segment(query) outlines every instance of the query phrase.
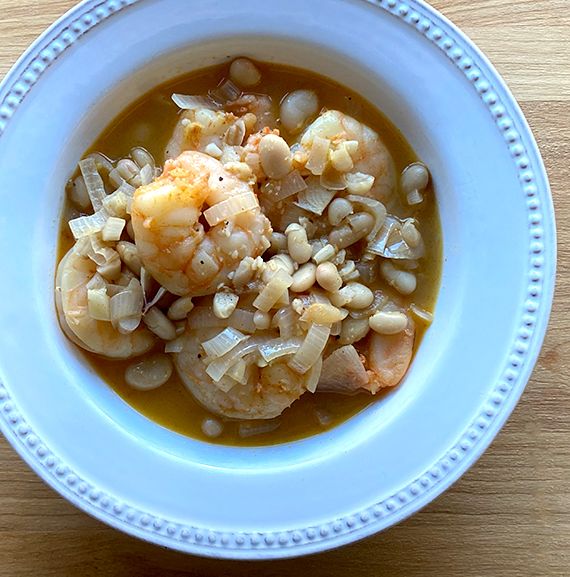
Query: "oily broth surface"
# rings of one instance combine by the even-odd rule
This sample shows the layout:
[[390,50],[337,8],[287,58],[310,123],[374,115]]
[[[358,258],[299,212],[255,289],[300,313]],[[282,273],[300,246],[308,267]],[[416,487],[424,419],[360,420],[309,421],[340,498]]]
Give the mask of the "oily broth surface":
[[[365,392],[351,396],[326,393],[312,394],[306,393],[281,415],[279,429],[268,433],[242,439],[238,434],[238,421],[225,421],[223,434],[216,439],[206,438],[201,429],[202,420],[213,415],[196,402],[175,373],[166,385],[151,391],[139,391],[126,384],[124,377],[125,369],[132,361],[112,361],[81,350],[82,354],[97,373],[119,396],[136,410],[157,423],[176,432],[208,442],[245,446],[274,444],[306,437],[329,429],[348,419],[385,394],[373,396]],[[87,153],[98,150],[112,159],[125,157],[134,146],[142,146],[152,154],[160,166],[164,161],[164,150],[177,121],[179,110],[171,99],[172,93],[205,94],[227,76],[228,65],[224,64],[195,72],[157,87],[127,108],[102,134]],[[256,63],[262,74],[262,81],[257,90],[272,97],[275,108],[287,93],[300,88],[309,88],[316,91],[322,106],[329,109],[337,109],[356,118],[378,132],[394,158],[397,172],[418,158],[398,130],[374,107],[359,95],[329,79],[298,69],[271,64]],[[438,213],[432,189],[428,189],[425,201],[415,213],[426,247],[426,254],[416,272],[418,285],[410,301],[429,311],[433,311],[439,286],[442,256],[441,233]],[[78,214],[66,201],[62,215],[59,245],[59,261],[74,243],[67,222]],[[397,201],[389,206],[389,212],[401,216],[407,215],[404,207]],[[417,324],[415,348],[419,345],[425,329],[421,324]],[[317,412],[328,417],[326,425],[318,421]],[[285,131],[281,134],[291,144],[291,139]]]

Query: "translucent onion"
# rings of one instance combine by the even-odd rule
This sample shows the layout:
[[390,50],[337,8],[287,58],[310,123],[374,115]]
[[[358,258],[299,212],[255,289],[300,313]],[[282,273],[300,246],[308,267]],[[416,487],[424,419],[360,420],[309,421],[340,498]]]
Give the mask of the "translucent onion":
[[330,140],[316,135],[313,140],[308,159],[305,167],[314,175],[320,176],[323,172],[327,163],[330,146]]
[[106,222],[109,217],[109,213],[103,208],[102,208],[90,216],[83,216],[69,221],[69,226],[73,235],[76,240],[87,236],[89,236],[101,231],[105,225]]
[[227,319],[220,319],[216,317],[210,307],[196,306],[191,312],[188,317],[188,328],[192,330],[198,330],[206,328],[221,328],[230,326],[242,332],[253,333],[257,330],[253,320],[254,312],[241,309],[236,309],[232,315]]
[[322,371],[318,385],[318,392],[333,392],[338,393],[351,394],[366,386],[369,381],[369,377],[363,365],[361,358],[354,346],[350,345],[346,345],[337,349],[324,360]]
[[240,384],[247,384],[247,374],[248,363],[244,359],[240,359],[234,364],[230,368],[227,373],[227,376]]
[[209,363],[206,369],[206,373],[211,377],[214,382],[218,383],[226,374],[233,364],[247,355],[257,351],[260,343],[259,340],[253,338],[249,338],[240,343],[230,351],[223,356]]
[[301,175],[298,170],[293,170],[283,179],[275,183],[273,188],[275,200],[283,200],[301,192],[307,188],[305,180]]
[[330,326],[313,324],[310,328],[301,347],[297,352],[288,362],[288,366],[296,372],[300,374],[305,374],[319,359],[327,343],[331,330]]
[[413,303],[410,306],[410,312],[419,320],[426,324],[426,325],[430,325],[433,321],[433,314],[422,308]]
[[164,349],[165,353],[179,353],[183,351],[184,347],[184,339],[180,337],[167,342]]
[[387,299],[381,290],[374,290],[374,299],[372,303],[369,307],[361,310],[351,310],[349,314],[351,318],[357,319],[361,319],[368,318],[380,310],[384,305]]
[[87,289],[88,305],[88,312],[90,317],[96,320],[103,321],[111,321],[110,310],[110,300],[105,287],[101,288],[91,289]]
[[202,346],[208,357],[214,358],[218,358],[229,352],[241,342],[248,338],[250,338],[233,328],[229,327],[223,330],[216,336],[202,343]]
[[[147,301],[146,292],[145,295],[145,304],[144,311],[145,313],[150,309],[156,305],[168,291],[164,287],[160,286],[154,296],[150,301]],[[141,267],[141,272],[146,269]]]
[[323,363],[322,356],[319,357],[312,367],[309,370],[307,374],[307,379],[305,385],[307,390],[312,393],[315,393],[320,379]]
[[356,195],[349,195],[345,198],[354,204],[359,205],[367,212],[368,212],[374,216],[375,220],[374,226],[366,238],[369,242],[375,239],[383,225],[386,218],[386,208],[382,203],[375,199],[368,197]]
[[268,340],[259,345],[259,351],[264,360],[269,363],[278,358],[295,353],[299,350],[303,341],[299,338],[294,338],[287,339],[285,340],[280,338]]
[[274,320],[278,326],[281,339],[290,339],[295,334],[298,320],[298,316],[291,307],[279,309],[274,316]]
[[256,195],[251,190],[241,194],[238,194],[218,203],[204,211],[204,216],[210,226],[214,226],[230,218],[258,207],[259,205]]
[[219,103],[224,104],[228,102],[234,101],[238,99],[243,92],[230,80],[226,79],[215,89],[209,92],[209,96]]
[[252,422],[243,422],[238,425],[238,434],[241,438],[245,438],[268,433],[275,431],[280,425],[280,421],[277,419],[271,419],[271,420]]
[[103,277],[98,273],[95,273],[91,279],[87,282],[86,286],[87,290],[92,290],[97,289],[106,288],[107,284]]
[[126,217],[128,213],[127,211],[129,203],[129,197],[120,188],[106,197],[103,201],[104,208],[110,215],[122,218]]
[[422,257],[426,247],[421,239],[417,247],[412,248],[405,242],[402,236],[402,227],[405,222],[392,215],[387,215],[383,225],[375,239],[369,243],[368,250],[373,253],[389,259],[397,259],[414,260]]
[[120,240],[123,230],[126,225],[126,221],[124,219],[112,216],[110,216],[107,220],[101,232],[102,240],[107,242],[112,241],[116,241]]
[[103,200],[106,195],[106,193],[103,181],[98,171],[96,162],[93,157],[87,157],[79,162],[79,167],[85,183],[89,197],[91,201],[94,211],[99,211],[103,206]]
[[317,179],[311,178],[306,179],[307,188],[300,192],[299,191],[297,203],[295,203],[298,207],[321,216],[335,195],[335,191],[324,188]]
[[320,184],[325,188],[332,191],[338,191],[346,189],[346,179],[344,174],[336,169],[330,165],[327,165],[322,173],[320,177]]
[[210,98],[202,96],[186,95],[174,93],[171,97],[174,103],[180,108],[184,110],[195,110],[203,108],[210,109],[216,109],[220,107]]
[[263,312],[268,312],[278,301],[286,290],[290,287],[293,282],[292,276],[282,269],[278,269],[267,284],[252,303],[254,307]]
[[119,322],[128,319],[138,319],[135,328],[140,322],[142,315],[143,299],[142,288],[137,280],[133,279],[127,288],[127,290],[123,290],[110,298],[110,313],[111,321],[114,327],[118,328]]

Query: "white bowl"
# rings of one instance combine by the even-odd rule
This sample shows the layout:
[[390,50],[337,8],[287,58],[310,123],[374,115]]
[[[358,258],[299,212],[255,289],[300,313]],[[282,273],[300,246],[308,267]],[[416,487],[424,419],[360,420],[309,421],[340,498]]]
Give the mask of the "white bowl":
[[[254,559],[294,556],[335,547],[385,529],[421,508],[455,481],[483,452],[510,414],[530,375],[545,332],[552,297],[555,267],[555,228],[547,179],[536,145],[518,106],[493,68],[469,40],[423,1],[273,0],[270,11],[265,0],[145,0],[87,0],[63,17],[28,50],[6,77],[0,89],[0,178],[3,281],[0,285],[0,421],[3,432],[31,467],[62,495],[92,515],[125,532],[168,547],[205,556]],[[54,314],[53,287],[57,232],[65,182],[72,168],[96,136],[127,104],[153,86],[178,74],[243,54],[315,70],[357,90],[387,114],[431,168],[443,226],[445,264],[435,318],[401,387],[332,431],[290,444],[258,448],[218,447],[180,436],[138,415],[86,366],[60,331]]]

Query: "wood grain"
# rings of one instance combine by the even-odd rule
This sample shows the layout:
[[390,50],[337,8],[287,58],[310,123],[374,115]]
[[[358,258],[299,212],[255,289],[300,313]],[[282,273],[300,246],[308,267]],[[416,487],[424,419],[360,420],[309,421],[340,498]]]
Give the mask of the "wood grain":
[[[570,179],[570,18],[569,0],[433,0],[433,4],[477,41],[508,82],[520,102],[539,143],[550,176],[559,225],[559,272],[557,293],[549,332],[537,367],[525,394],[504,430],[479,462],[448,492],[411,519],[385,533],[337,551],[292,561],[251,564],[208,561],[167,551],[123,535],[84,515],[48,488],[25,466],[4,440],[0,440],[0,577],[132,576],[141,577],[262,575],[363,576],[377,575],[416,577],[522,577],[567,577],[570,573],[570,412],[569,382],[570,336],[567,313],[570,308],[569,248],[570,234],[563,222],[570,217],[568,190]],[[51,22],[74,4],[69,0],[0,0],[0,75],[4,75],[23,50]]]

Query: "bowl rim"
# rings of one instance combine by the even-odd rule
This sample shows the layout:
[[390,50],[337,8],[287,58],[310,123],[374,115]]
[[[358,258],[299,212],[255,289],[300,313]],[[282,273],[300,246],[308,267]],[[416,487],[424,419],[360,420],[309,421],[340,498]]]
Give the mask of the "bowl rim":
[[[207,543],[212,532],[204,528],[201,539],[191,540],[191,529],[167,523],[166,527],[156,527],[151,514],[140,511],[147,521],[136,525],[109,504],[113,500],[101,493],[95,503],[88,491],[72,490],[67,480],[73,471],[43,443],[24,418],[6,386],[0,380],[0,427],[8,441],[35,472],[50,486],[88,514],[116,528],[147,541],[185,552],[208,557],[243,559],[270,559],[299,556],[340,546],[371,535],[380,529],[374,521],[391,517],[391,525],[401,521],[425,506],[455,482],[481,455],[493,440],[515,407],[529,379],[544,340],[553,300],[556,270],[556,232],[553,204],[545,168],[535,140],[522,111],[497,71],[471,40],[446,18],[423,0],[358,0],[384,10],[417,30],[448,57],[471,84],[493,116],[496,125],[508,118],[519,132],[504,138],[526,197],[528,210],[543,216],[543,228],[547,228],[553,242],[546,245],[543,237],[529,239],[529,253],[534,255],[533,270],[540,274],[542,293],[537,299],[541,306],[526,306],[522,316],[533,321],[533,346],[517,354],[521,360],[515,365],[507,357],[508,377],[503,372],[487,401],[493,409],[491,414],[487,413],[487,427],[478,431],[474,420],[448,452],[437,463],[390,499],[340,520],[343,528],[337,532],[309,527],[301,540],[293,533],[283,542],[279,533],[258,533],[258,542],[244,543],[240,534],[231,535],[233,548],[224,543],[227,533],[214,535],[214,542]],[[59,56],[78,39],[103,21],[142,0],[84,0],[62,16],[39,37],[16,62],[0,84],[0,139],[20,104],[40,77]],[[531,159],[528,167],[522,169],[516,161],[523,153]],[[494,102],[486,97],[492,87],[499,93]],[[432,481],[424,487],[423,478],[430,475]],[[400,503],[396,495],[404,495],[405,499]],[[517,337],[511,349],[516,351]],[[73,29],[73,37],[65,33]],[[537,196],[541,203],[533,205]]]

